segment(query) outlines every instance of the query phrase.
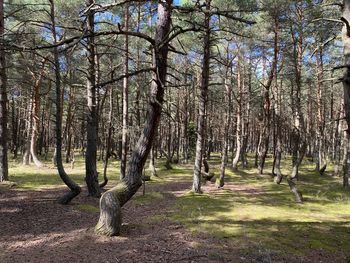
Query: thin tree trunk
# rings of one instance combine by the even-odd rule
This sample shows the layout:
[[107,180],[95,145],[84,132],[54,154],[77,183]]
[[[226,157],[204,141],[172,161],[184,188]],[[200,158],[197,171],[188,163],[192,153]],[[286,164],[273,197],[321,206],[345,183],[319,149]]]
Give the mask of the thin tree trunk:
[[[63,166],[62,155],[62,113],[61,100],[62,96],[61,91],[61,81],[60,68],[59,55],[57,47],[53,47],[54,59],[55,76],[56,98],[56,102],[55,100],[56,108],[56,125],[55,129],[56,133],[56,149],[55,147],[57,168],[59,175],[63,182],[67,185],[70,190],[68,193],[59,199],[59,203],[64,204],[68,204],[75,197],[81,192],[80,186],[75,183],[66,173]],[[57,39],[55,21],[55,17],[54,0],[49,0],[51,7],[51,15],[52,33],[55,45],[57,43]]]
[[[125,177],[127,157],[128,130],[128,107],[129,85],[129,80],[126,76],[123,80],[123,106],[122,139],[122,151],[120,169],[120,179],[123,179]],[[127,33],[125,36],[124,49],[125,49],[124,62],[124,74],[128,74],[129,62],[129,41]],[[125,16],[124,27],[127,32],[128,31],[129,23],[129,5],[130,4],[126,3],[125,8],[125,13],[124,18]]]
[[0,182],[9,180],[8,174],[7,139],[7,117],[8,119],[7,112],[7,86],[6,63],[5,57],[4,36],[4,1],[0,0]]
[[[229,141],[228,138],[228,134],[231,124],[231,107],[232,109],[231,100],[231,88],[229,76],[231,69],[231,65],[227,65],[225,77],[224,81],[225,85],[225,92],[227,100],[227,106],[225,110],[225,115],[224,134],[223,138],[222,155],[221,161],[220,174],[219,181],[217,186],[219,187],[223,187],[225,183],[225,171],[227,163],[228,155],[228,145]],[[227,54],[229,54],[229,47],[227,47]]]
[[[96,160],[97,156],[97,120],[96,97],[96,84],[95,57],[95,48],[96,48],[93,35],[94,32],[94,12],[90,10],[87,15],[86,24],[87,33],[92,35],[92,36],[88,38],[87,48],[88,54],[88,66],[87,89],[87,104],[88,108],[87,121],[87,144],[85,160],[86,171],[86,175],[85,180],[87,185],[88,191],[90,196],[95,197],[100,197],[101,193],[98,181],[98,177]],[[87,6],[94,4],[94,0],[87,0]]]
[[[235,156],[232,162],[232,169],[237,171],[238,167],[238,162],[239,162],[242,151],[242,121],[243,123],[242,116],[242,102],[243,104],[242,98],[243,94],[242,89],[241,68],[241,55],[239,52],[237,60],[237,100],[236,121],[236,149]],[[240,50],[237,51],[240,52]]]
[[32,101],[32,127],[31,132],[30,149],[30,153],[32,157],[32,159],[34,163],[37,167],[42,167],[43,163],[41,162],[37,156],[37,143],[39,131],[40,111],[40,93],[42,80],[45,70],[45,65],[47,60],[48,59],[44,58],[41,63],[41,70],[38,77],[34,72],[32,72],[34,83]]
[[[204,43],[204,52],[202,70],[201,83],[199,101],[199,114],[197,124],[197,131],[196,154],[195,159],[193,181],[193,185],[192,190],[196,193],[201,193],[201,171],[205,133],[205,120],[207,99],[208,95],[209,75],[210,55],[211,43],[210,36],[211,38],[210,19],[211,17],[209,13],[210,12],[206,12],[204,26],[205,30]],[[210,11],[211,0],[206,0],[206,10]]]

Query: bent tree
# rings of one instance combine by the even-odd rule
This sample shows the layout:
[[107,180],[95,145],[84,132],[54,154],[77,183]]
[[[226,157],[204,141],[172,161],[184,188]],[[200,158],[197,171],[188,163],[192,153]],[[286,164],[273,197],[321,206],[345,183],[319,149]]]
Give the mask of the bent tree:
[[133,152],[130,159],[125,177],[114,187],[103,194],[100,200],[100,217],[95,229],[97,233],[110,236],[119,234],[122,220],[121,213],[121,207],[135,194],[142,184],[142,171],[149,153],[160,121],[162,106],[164,99],[164,85],[166,80],[167,68],[168,46],[171,39],[170,31],[172,4],[173,0],[158,0],[158,15],[156,29],[153,55],[154,71],[152,75],[152,81],[148,104],[148,109],[143,131]]
[[[65,195],[59,199],[59,203],[63,204],[67,204],[75,197],[81,192],[80,186],[75,183],[67,174],[64,169],[62,159],[62,106],[61,80],[59,54],[57,46],[53,48],[54,61],[53,61],[55,72],[55,84],[56,96],[55,100],[56,108],[56,130],[55,128],[56,136],[56,151],[55,149],[56,164],[59,175],[63,182],[69,187],[70,191]],[[54,45],[58,44],[57,43],[57,39],[55,19],[55,13],[54,0],[50,0],[50,7],[51,30],[53,38]]]

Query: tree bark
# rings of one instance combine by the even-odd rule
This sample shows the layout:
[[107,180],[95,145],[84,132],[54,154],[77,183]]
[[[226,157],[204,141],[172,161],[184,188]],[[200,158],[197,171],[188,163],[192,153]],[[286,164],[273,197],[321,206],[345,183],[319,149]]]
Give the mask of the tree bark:
[[40,109],[40,95],[42,79],[44,75],[47,58],[44,58],[41,63],[41,68],[40,72],[38,76],[33,72],[32,72],[34,84],[33,90],[32,101],[32,127],[31,132],[30,149],[30,153],[32,157],[32,159],[35,165],[39,168],[43,166],[43,164],[39,159],[37,156],[37,142],[39,133]]
[[7,109],[7,86],[6,63],[6,57],[4,39],[4,1],[0,0],[0,182],[8,180],[8,174],[7,139],[7,120],[8,116]]
[[[87,90],[87,105],[88,109],[87,120],[87,144],[85,160],[86,171],[86,175],[85,180],[87,185],[88,191],[90,196],[95,197],[100,197],[101,193],[98,181],[98,177],[96,160],[97,156],[97,125],[96,92],[96,84],[95,57],[95,43],[93,35],[94,31],[94,12],[90,10],[87,15],[86,24],[87,33],[92,35],[87,39],[88,65]],[[86,4],[89,6],[95,3],[94,0],[87,0]]]
[[[120,179],[123,179],[125,176],[127,157],[128,130],[128,112],[129,80],[126,76],[123,80],[123,105],[122,138],[122,151],[120,169]],[[129,41],[128,34],[125,35],[124,50],[125,54],[124,55],[124,72],[125,76],[128,72],[129,64]],[[125,8],[125,13],[124,18],[125,16],[124,27],[127,32],[128,31],[129,25],[129,5],[130,4],[126,3]]]
[[209,73],[210,58],[211,40],[211,32],[210,25],[211,15],[209,14],[211,2],[211,0],[206,0],[206,10],[205,17],[204,26],[205,30],[204,41],[204,53],[202,67],[201,85],[200,89],[199,104],[199,114],[197,124],[197,133],[196,152],[194,168],[193,183],[192,190],[196,193],[201,193],[201,172],[203,152],[205,150],[203,149],[205,134],[205,123],[206,107],[208,95]]
[[[348,163],[348,159],[350,158],[349,148],[350,126],[350,68],[346,67],[343,79],[344,106],[345,116],[345,120],[347,125],[346,130],[346,135],[345,139],[346,141],[345,145],[346,151],[346,166],[343,172],[343,187],[349,188],[348,180],[350,171],[349,170],[350,164],[350,160]],[[350,65],[350,0],[343,0],[343,15],[341,19],[344,23],[342,31],[342,36],[344,47],[344,65]]]
[[222,153],[220,170],[220,174],[219,181],[217,185],[217,187],[223,187],[225,183],[225,173],[228,157],[228,145],[229,141],[228,134],[231,124],[231,115],[232,101],[231,99],[232,89],[230,81],[231,67],[231,61],[229,61],[229,45],[227,45],[227,59],[228,65],[226,65],[226,69],[224,82],[225,86],[225,92],[227,104],[225,111],[224,135],[223,138]]

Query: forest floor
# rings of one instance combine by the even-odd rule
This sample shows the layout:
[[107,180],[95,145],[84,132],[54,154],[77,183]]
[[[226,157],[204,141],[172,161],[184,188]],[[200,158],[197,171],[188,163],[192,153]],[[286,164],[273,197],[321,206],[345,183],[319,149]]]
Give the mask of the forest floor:
[[[158,177],[146,183],[146,194],[142,196],[142,188],[137,194],[123,209],[123,223],[121,236],[108,238],[94,234],[93,229],[99,217],[98,199],[87,197],[86,189],[68,206],[59,205],[56,201],[66,190],[61,184],[54,168],[50,167],[39,169],[32,166],[26,167],[13,162],[10,168],[10,180],[17,184],[13,187],[9,185],[0,185],[0,263],[15,262],[350,262],[350,194],[341,189],[341,178],[334,178],[327,174],[321,177],[314,172],[311,163],[306,163],[301,169],[301,179],[298,185],[305,198],[304,204],[296,204],[287,184],[275,185],[270,177],[258,177],[254,168],[246,169],[234,173],[228,169],[226,186],[222,189],[217,189],[214,183],[208,183],[203,186],[203,194],[195,195],[190,192],[192,175],[192,165],[174,165],[172,170],[166,170],[159,160],[158,167]],[[74,169],[67,167],[67,172],[83,186],[84,165],[81,158]],[[112,179],[108,185],[114,186],[118,177],[118,162],[112,162],[108,173]],[[211,168],[217,176],[219,167],[219,158],[215,157],[210,162]],[[289,170],[288,159],[284,161],[284,175]],[[271,160],[268,160],[266,171],[270,170]]]

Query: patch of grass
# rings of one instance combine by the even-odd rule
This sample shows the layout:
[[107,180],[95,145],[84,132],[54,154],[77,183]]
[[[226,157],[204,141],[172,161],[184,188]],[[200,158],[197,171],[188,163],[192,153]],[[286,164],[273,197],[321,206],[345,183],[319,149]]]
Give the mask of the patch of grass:
[[80,204],[76,206],[77,208],[78,209],[85,212],[94,213],[99,213],[99,211],[100,211],[98,207],[88,204]]
[[147,204],[153,202],[153,201],[162,199],[163,197],[162,193],[156,192],[151,192],[147,193],[147,191],[145,195],[138,195],[133,197],[132,201],[138,204]]
[[[171,212],[171,220],[183,224],[194,233],[205,233],[220,239],[228,239],[237,247],[243,249],[248,247],[252,249],[260,244],[264,244],[264,248],[283,253],[305,255],[309,250],[320,249],[350,255],[350,193],[342,189],[341,179],[332,177],[328,175],[320,176],[315,173],[313,164],[305,162],[300,171],[300,179],[298,186],[306,200],[302,205],[294,203],[294,197],[285,181],[280,185],[276,185],[272,179],[260,178],[256,175],[255,167],[233,172],[228,169],[226,181],[243,187],[256,188],[255,193],[229,190],[224,188],[215,194],[205,194],[198,195],[191,193],[187,193],[178,198]],[[290,158],[286,158],[283,163],[283,174],[287,174],[290,167]],[[210,164],[215,173],[218,174],[219,160],[211,160]],[[266,171],[270,171],[272,160],[267,161]]]

